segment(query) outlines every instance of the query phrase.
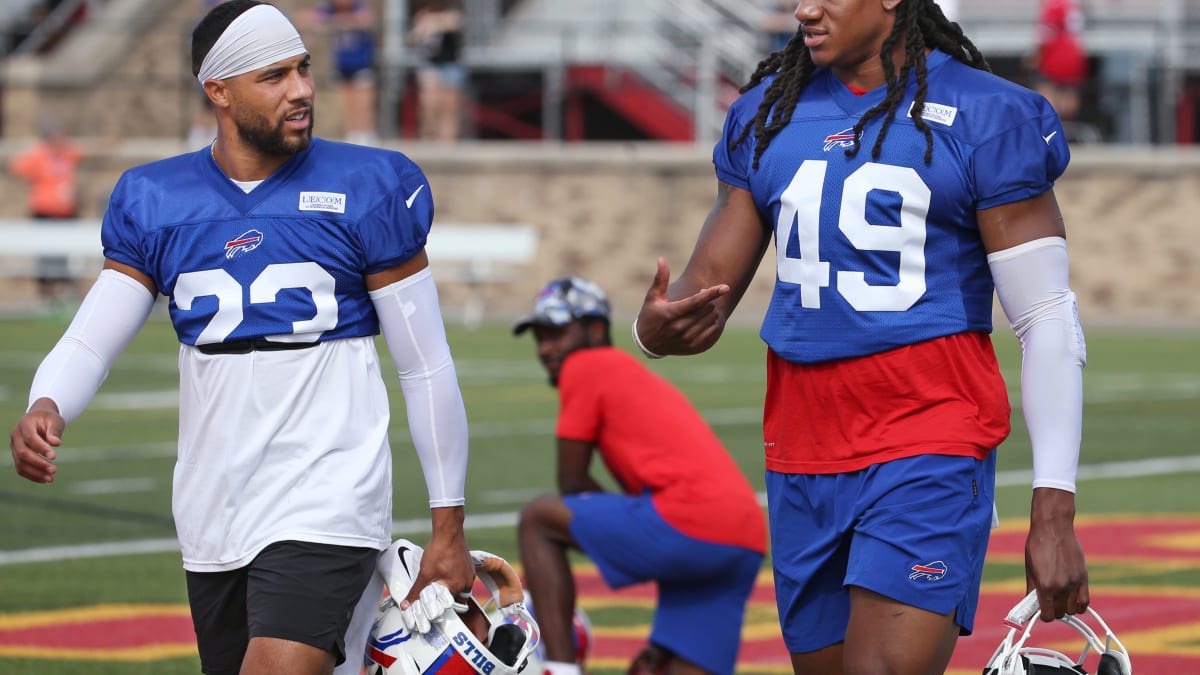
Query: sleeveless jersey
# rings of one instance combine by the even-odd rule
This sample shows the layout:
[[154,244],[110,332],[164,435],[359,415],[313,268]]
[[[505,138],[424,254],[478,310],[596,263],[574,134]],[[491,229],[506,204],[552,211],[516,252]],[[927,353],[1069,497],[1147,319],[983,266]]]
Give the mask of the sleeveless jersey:
[[752,123],[771,77],[739,98],[728,112],[723,136],[714,149],[715,172],[721,181],[750,191],[765,221],[774,227],[777,281],[760,334],[774,352],[791,363],[814,363],[871,354],[965,331],[990,332],[993,288],[975,211],[1034,197],[1050,189],[1070,159],[1059,117],[1042,96],[989,73],[972,68],[935,49],[928,56],[928,91],[922,117],[932,130],[932,162],[925,163],[926,139],[910,117],[916,88],[914,77],[889,128],[878,159],[871,152],[884,124],[878,117],[866,124],[856,156],[847,156],[859,118],[884,98],[886,86],[857,97],[826,68],[817,69],[801,95],[789,123],[770,141],[756,169],[752,165],[756,142],[752,133],[734,148],[729,147]]

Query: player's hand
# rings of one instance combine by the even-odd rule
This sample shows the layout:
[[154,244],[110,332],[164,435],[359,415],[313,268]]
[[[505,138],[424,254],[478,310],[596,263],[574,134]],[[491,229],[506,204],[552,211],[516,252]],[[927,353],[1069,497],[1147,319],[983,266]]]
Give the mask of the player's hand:
[[433,624],[442,620],[445,611],[452,608],[459,613],[466,613],[467,605],[461,602],[456,602],[448,588],[440,582],[435,581],[422,588],[416,600],[412,602],[407,599],[401,604],[401,619],[406,629],[413,633],[426,634],[431,630]]
[[725,323],[725,318],[716,304],[717,299],[731,291],[729,285],[723,284],[703,288],[692,294],[677,300],[669,299],[670,272],[665,258],[659,257],[657,261],[657,271],[640,310],[636,323],[637,337],[646,349],[658,355],[700,353],[711,347],[722,333]]
[[1067,615],[1085,612],[1090,601],[1087,569],[1082,548],[1073,529],[1074,495],[1069,492],[1048,488],[1036,488],[1033,493],[1030,526],[1025,549],[1027,590],[1037,589],[1041,619],[1048,622]]
[[61,444],[61,438],[66,422],[60,415],[56,404],[49,399],[43,398],[35,402],[29,411],[24,415],[10,434],[10,446],[16,470],[19,475],[33,482],[47,484],[53,481],[57,468],[54,462],[57,456],[55,448]]
[[434,533],[422,556],[419,571],[407,595],[399,604],[403,624],[412,632],[423,634],[428,632],[434,623],[441,620],[446,610],[452,608],[461,613],[466,611],[467,605],[463,602],[469,595],[475,578],[474,567],[461,527],[461,507],[455,507],[458,527],[439,528],[435,522]]

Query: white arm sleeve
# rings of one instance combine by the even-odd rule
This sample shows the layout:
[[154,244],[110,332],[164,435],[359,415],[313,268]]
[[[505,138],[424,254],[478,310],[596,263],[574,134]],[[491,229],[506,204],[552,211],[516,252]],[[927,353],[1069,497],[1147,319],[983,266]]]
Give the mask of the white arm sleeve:
[[390,353],[396,364],[405,401],[409,428],[424,474],[429,494],[431,508],[463,505],[468,452],[468,424],[454,365],[447,341],[436,287],[429,268],[420,272],[370,293]]
[[139,282],[127,275],[114,270],[102,270],[63,336],[41,363],[34,377],[29,398],[29,406],[44,396],[57,404],[61,415],[68,423],[78,417],[101,386],[111,366],[144,324],[153,308],[155,297]]
[[1033,488],[1048,487],[1074,492],[1081,440],[1083,390],[1082,369],[1086,362],[1086,347],[1078,316],[1075,294],[1068,288],[1069,268],[1065,238],[1046,237],[990,254],[988,259],[999,300],[1020,342],[1023,354],[1021,382],[1022,406],[1033,450]]

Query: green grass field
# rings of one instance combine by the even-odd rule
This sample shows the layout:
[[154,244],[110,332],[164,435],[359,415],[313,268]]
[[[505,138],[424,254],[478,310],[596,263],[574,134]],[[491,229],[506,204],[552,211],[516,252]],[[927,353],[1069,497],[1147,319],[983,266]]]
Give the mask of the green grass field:
[[[121,358],[89,410],[67,430],[57,481],[51,486],[34,485],[17,477],[8,458],[0,469],[0,619],[20,613],[106,604],[186,602],[178,554],[168,549],[174,533],[169,509],[176,426],[177,348],[169,323],[156,315]],[[1200,449],[1200,335],[1184,333],[1093,332],[1089,332],[1084,445],[1078,503],[1080,514],[1173,513],[1200,513]],[[533,354],[532,340],[511,338],[506,324],[470,330],[448,327],[471,424],[472,445],[468,484],[470,544],[517,560],[512,516],[530,496],[553,489],[553,424],[557,400]],[[682,388],[715,428],[754,485],[762,490],[760,423],[764,352],[753,328],[732,328],[713,351],[701,356],[651,362],[651,366]],[[0,319],[0,420],[9,430],[22,414],[34,368],[65,327],[65,319]],[[413,528],[427,517],[424,486],[407,433],[395,375],[388,378],[392,398],[397,534],[421,541],[425,534]],[[0,674],[169,675],[200,672],[193,656],[142,662],[7,657],[0,643]],[[1015,412],[1013,437],[1001,448],[998,506],[1002,519],[1022,518],[1027,514],[1029,449],[1020,414]],[[1019,402],[1018,351],[1014,337],[1001,331],[995,339],[1014,402]],[[1130,583],[1200,586],[1200,570],[1194,567],[1183,571],[1129,574]],[[986,579],[1019,578],[1024,572],[1010,561],[990,564]],[[83,545],[111,544],[107,554],[73,559],[68,550]],[[630,349],[626,330],[614,330],[618,346]],[[599,623],[622,620],[605,615],[593,617]],[[132,547],[138,543],[151,552],[138,554]]]

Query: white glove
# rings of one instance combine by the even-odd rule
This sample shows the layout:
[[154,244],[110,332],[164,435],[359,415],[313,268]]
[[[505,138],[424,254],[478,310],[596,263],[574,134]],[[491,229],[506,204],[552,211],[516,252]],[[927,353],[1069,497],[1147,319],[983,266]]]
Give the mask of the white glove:
[[441,621],[446,610],[453,609],[459,613],[466,612],[467,606],[463,603],[455,602],[454,598],[448,588],[439,582],[433,582],[420,591],[418,599],[408,607],[401,610],[401,617],[404,625],[410,632],[424,635],[430,631],[433,623]]

